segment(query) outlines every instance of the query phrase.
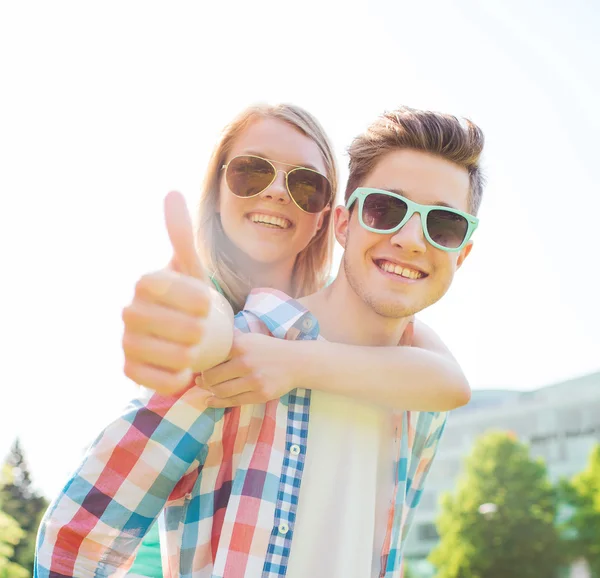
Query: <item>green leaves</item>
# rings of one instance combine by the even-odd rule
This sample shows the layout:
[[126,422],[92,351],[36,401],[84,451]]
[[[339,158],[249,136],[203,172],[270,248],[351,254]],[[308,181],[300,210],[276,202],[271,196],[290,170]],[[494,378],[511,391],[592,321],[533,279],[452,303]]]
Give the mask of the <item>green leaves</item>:
[[[33,569],[36,536],[40,521],[48,504],[44,497],[37,494],[32,486],[30,473],[18,438],[14,443],[2,469],[0,480],[0,578],[20,578],[20,576],[31,576]],[[6,552],[6,560],[4,568],[2,564],[2,552]],[[5,527],[4,538],[1,534]]]
[[569,481],[563,480],[559,486],[559,492],[566,514],[560,524],[560,529],[567,545],[567,553],[571,559],[586,558],[593,576],[600,576],[600,443],[591,452],[586,469]]
[[0,578],[24,578],[29,575],[26,569],[11,561],[14,554],[14,548],[25,536],[25,532],[21,529],[16,521],[5,513],[0,510]]
[[554,523],[556,515],[556,494],[549,480],[543,462],[530,458],[528,447],[506,432],[493,432],[479,438],[465,465],[465,471],[454,493],[445,496],[442,501],[442,512],[437,523],[441,541],[428,559],[438,568],[437,578],[552,578],[561,564],[558,532]]

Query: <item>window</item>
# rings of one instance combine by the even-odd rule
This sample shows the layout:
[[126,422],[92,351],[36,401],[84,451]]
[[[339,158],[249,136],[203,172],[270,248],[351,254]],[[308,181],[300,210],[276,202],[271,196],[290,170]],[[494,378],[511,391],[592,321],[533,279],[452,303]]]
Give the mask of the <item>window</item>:
[[418,506],[420,511],[435,511],[437,507],[438,501],[438,495],[434,491],[430,490],[425,490],[422,495]]
[[569,408],[567,409],[559,410],[558,415],[558,427],[559,431],[577,431],[581,428],[583,417],[580,408]]
[[436,529],[435,525],[431,523],[425,523],[417,526],[417,534],[420,541],[431,541],[438,540],[439,536]]

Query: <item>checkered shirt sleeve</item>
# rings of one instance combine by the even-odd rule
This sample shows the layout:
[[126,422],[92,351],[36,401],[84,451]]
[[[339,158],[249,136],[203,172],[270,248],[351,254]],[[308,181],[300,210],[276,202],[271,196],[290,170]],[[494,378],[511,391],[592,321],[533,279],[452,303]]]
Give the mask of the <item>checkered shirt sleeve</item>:
[[417,412],[405,411],[396,414],[394,438],[397,450],[396,471],[396,482],[394,492],[393,507],[390,513],[381,560],[381,578],[397,578],[401,571],[404,545],[423,491],[424,485],[446,424],[448,412]]
[[59,578],[64,576],[93,577],[124,575],[133,561],[136,549],[151,525],[168,502],[185,494],[194,485],[197,468],[193,466],[214,429],[216,419],[214,410],[205,410],[206,393],[192,384],[179,396],[166,397],[156,394],[135,400],[95,440],[78,468],[46,512],[38,534],[35,570],[35,576],[41,578]]

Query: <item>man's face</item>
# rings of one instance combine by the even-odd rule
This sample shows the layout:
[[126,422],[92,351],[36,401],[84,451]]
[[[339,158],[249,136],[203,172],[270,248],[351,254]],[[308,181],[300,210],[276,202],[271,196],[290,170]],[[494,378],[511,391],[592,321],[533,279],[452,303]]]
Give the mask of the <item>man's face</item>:
[[[420,215],[415,213],[397,233],[387,235],[368,231],[361,226],[358,217],[358,203],[354,203],[350,217],[345,207],[337,207],[335,215],[336,238],[344,247],[343,264],[345,275],[353,291],[373,310],[384,317],[399,318],[412,315],[438,301],[447,292],[455,273],[473,247],[470,241],[460,252],[446,252],[431,245],[424,236]],[[441,158],[426,153],[410,150],[396,150],[383,156],[362,185],[397,193],[418,203],[429,205],[445,205],[468,212],[469,176],[465,169]]]

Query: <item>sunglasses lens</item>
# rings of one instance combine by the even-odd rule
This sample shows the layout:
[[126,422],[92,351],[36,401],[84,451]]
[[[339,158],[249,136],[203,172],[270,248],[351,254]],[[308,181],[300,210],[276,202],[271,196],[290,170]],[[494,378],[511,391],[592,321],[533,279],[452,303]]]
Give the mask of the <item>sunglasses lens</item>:
[[297,204],[300,208],[309,213],[317,213],[323,210],[327,205],[331,199],[331,186],[327,178],[323,175],[314,171],[302,168],[298,168],[288,172],[288,185],[290,193]]
[[405,202],[398,198],[387,195],[377,193],[373,193],[364,198],[362,218],[365,224],[374,229],[381,231],[385,231],[390,230],[397,226],[404,218],[407,212],[407,206]]
[[227,166],[226,175],[227,184],[232,192],[237,196],[242,197],[251,197],[258,194],[267,188],[271,183],[275,176],[275,168],[267,161],[260,158],[249,156],[240,156],[231,160]]
[[429,235],[434,242],[446,248],[458,248],[463,242],[467,233],[468,225],[466,218],[458,214],[448,211],[435,209],[429,212],[427,219],[427,226]]

